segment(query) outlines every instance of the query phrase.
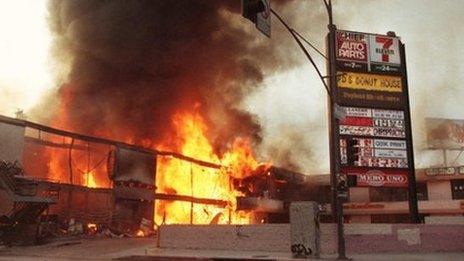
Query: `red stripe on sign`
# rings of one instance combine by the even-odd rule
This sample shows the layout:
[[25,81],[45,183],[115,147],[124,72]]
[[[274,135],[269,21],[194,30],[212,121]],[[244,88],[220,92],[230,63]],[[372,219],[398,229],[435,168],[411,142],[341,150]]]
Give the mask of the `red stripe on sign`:
[[358,117],[346,117],[342,120],[340,120],[340,125],[359,126],[367,126],[372,127],[373,125],[373,120],[372,118]]

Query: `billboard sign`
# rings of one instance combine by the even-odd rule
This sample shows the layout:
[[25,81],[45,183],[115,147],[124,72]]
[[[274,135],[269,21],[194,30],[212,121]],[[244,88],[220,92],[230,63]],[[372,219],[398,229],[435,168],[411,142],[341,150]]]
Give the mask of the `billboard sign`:
[[[407,75],[405,64],[405,50],[404,45],[394,32],[390,32],[385,35],[339,30],[328,34],[328,49],[332,52],[330,57],[336,60],[334,66],[329,66],[329,75],[335,74],[337,78],[330,82],[332,97],[331,104],[331,127],[335,127],[330,137],[331,149],[335,147],[337,151],[331,150],[331,169],[335,179],[338,174],[357,175],[357,186],[408,188],[409,196],[409,205],[413,221],[417,222],[418,218],[415,175],[410,115]],[[345,110],[344,118],[334,118],[333,103]]]
[[426,118],[426,123],[427,139],[428,147],[432,149],[455,149],[460,150],[464,149],[464,120],[449,119],[437,118]]
[[[408,172],[414,173],[411,158],[413,149],[410,141],[410,120],[409,114],[406,72],[403,63],[403,46],[399,38],[392,34],[384,35],[338,30],[334,34],[334,47],[336,62],[337,80],[333,86],[337,106],[345,111],[343,119],[339,117],[336,122],[338,129],[337,135],[340,146],[340,167],[342,172],[348,169],[362,171],[361,183],[374,186],[374,180],[378,181],[377,185],[403,187],[408,185]],[[396,170],[396,174],[386,176],[385,172]]]

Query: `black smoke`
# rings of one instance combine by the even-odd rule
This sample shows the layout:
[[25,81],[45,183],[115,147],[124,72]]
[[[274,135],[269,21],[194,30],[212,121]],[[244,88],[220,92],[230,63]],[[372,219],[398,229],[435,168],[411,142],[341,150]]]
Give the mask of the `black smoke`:
[[255,142],[260,142],[261,129],[253,116],[239,109],[240,102],[262,82],[265,70],[272,71],[279,67],[279,58],[269,54],[274,45],[269,41],[256,41],[261,37],[257,31],[250,31],[232,21],[234,17],[240,16],[240,1],[220,0],[167,0],[159,1],[125,0],[104,1],[88,0],[51,0],[49,4],[50,26],[54,36],[54,47],[57,58],[70,61],[70,70],[66,80],[59,89],[61,109],[54,123],[79,132],[124,140],[131,136],[131,141],[137,143],[149,140],[153,146],[173,136],[171,116],[180,110],[199,110],[210,125],[208,134],[218,148],[239,136],[252,137]]

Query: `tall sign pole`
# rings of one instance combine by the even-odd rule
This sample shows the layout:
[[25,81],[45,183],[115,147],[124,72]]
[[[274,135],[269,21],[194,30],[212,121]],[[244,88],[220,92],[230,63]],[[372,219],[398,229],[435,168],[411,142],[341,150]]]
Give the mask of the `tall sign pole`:
[[328,0],[328,2],[324,1],[327,9],[329,20],[328,28],[329,32],[327,39],[327,43],[329,56],[328,68],[329,76],[329,113],[330,120],[329,129],[330,169],[330,177],[332,197],[332,202],[331,206],[332,216],[335,220],[337,225],[338,253],[338,259],[347,259],[346,255],[343,218],[343,196],[346,196],[343,191],[340,191],[339,183],[340,175],[340,157],[338,157],[338,153],[340,150],[339,136],[338,111],[336,100],[337,94],[337,75],[335,49],[335,41],[336,27],[333,22],[333,17],[331,0]]
[[409,170],[409,181],[408,185],[409,203],[410,218],[412,223],[420,223],[418,207],[415,172],[415,167],[413,151],[413,142],[411,124],[411,114],[409,98],[409,92],[407,76],[407,71],[405,49],[405,45],[402,43],[400,43],[401,58],[401,62],[403,65],[403,73],[402,82],[405,87],[405,94],[407,102],[406,104],[405,113],[406,122],[410,122],[406,126],[406,135],[407,147],[412,148],[407,151],[409,160],[408,164]]

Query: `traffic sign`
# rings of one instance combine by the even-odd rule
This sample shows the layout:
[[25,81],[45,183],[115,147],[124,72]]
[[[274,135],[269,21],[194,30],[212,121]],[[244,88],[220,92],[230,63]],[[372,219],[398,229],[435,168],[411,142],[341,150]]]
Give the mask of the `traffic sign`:
[[256,28],[269,38],[271,37],[271,13],[270,0],[261,0],[264,6],[264,11],[258,13],[257,15]]
[[242,15],[246,18],[253,22],[258,30],[262,32],[265,35],[270,38],[271,36],[271,9],[270,0],[242,0]]

